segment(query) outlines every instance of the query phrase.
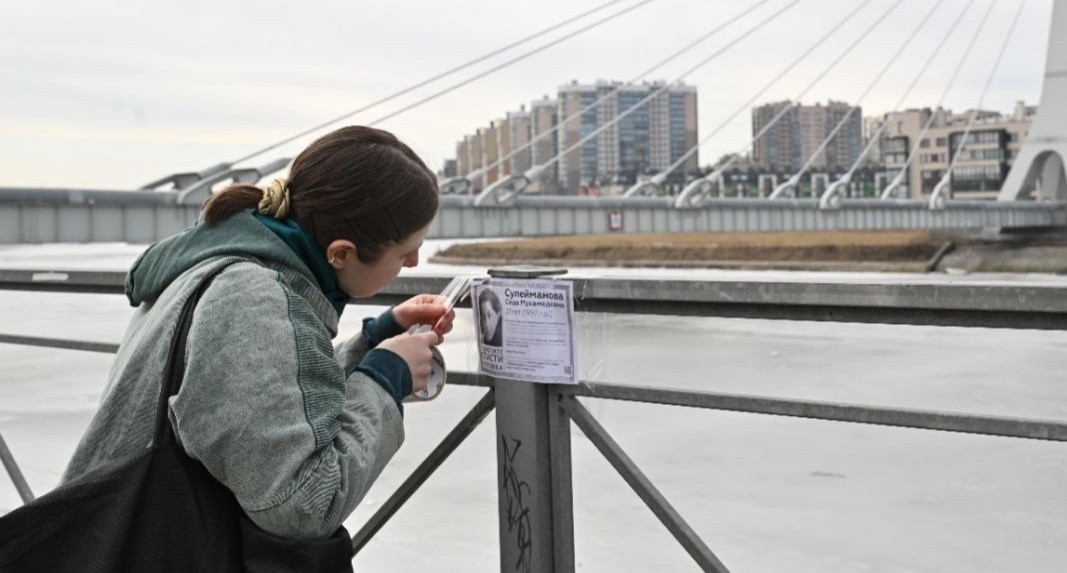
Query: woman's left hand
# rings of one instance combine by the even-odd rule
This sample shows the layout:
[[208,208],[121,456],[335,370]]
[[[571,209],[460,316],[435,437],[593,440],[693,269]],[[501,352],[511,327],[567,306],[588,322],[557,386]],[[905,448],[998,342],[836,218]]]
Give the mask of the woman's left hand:
[[394,317],[399,325],[406,330],[417,324],[425,324],[432,325],[434,330],[438,335],[438,343],[443,342],[443,336],[452,330],[455,316],[454,310],[448,310],[445,304],[447,300],[445,296],[430,294],[419,294],[396,306],[392,310]]

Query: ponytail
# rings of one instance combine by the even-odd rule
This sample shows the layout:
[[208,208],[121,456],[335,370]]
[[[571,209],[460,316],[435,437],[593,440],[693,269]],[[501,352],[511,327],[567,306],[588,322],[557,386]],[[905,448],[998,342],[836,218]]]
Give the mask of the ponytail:
[[263,190],[252,185],[246,184],[234,184],[212,195],[204,204],[201,217],[203,222],[206,226],[212,226],[241,211],[256,208],[263,197]]

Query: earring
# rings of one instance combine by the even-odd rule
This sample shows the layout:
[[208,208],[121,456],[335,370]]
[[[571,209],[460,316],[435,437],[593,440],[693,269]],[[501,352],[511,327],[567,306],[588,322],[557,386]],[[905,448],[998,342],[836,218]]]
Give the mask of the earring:
[[333,264],[334,264],[336,258],[336,254],[335,256],[333,256],[329,259],[328,263],[332,265]]

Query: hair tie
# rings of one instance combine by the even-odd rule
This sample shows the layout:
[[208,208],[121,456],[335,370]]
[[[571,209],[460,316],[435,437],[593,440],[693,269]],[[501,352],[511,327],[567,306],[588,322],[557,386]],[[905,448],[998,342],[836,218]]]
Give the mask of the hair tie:
[[289,191],[288,180],[283,178],[274,179],[268,187],[263,189],[263,196],[258,205],[257,209],[259,213],[278,219],[283,219],[288,215],[289,209]]

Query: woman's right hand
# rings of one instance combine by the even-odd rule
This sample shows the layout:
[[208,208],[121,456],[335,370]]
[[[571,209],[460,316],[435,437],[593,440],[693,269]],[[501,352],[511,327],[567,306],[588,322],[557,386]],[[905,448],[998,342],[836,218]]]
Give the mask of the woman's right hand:
[[430,330],[422,333],[406,333],[387,339],[379,344],[378,348],[389,350],[402,358],[408,366],[412,380],[412,391],[416,392],[426,388],[431,371],[431,362],[432,354],[429,346],[437,344],[439,338],[436,332]]

